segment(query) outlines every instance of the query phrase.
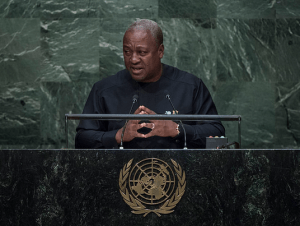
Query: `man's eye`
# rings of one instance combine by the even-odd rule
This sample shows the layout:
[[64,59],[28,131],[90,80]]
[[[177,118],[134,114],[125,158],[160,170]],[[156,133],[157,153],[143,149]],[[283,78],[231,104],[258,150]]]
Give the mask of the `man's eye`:
[[140,51],[140,55],[145,55],[146,53],[146,51]]

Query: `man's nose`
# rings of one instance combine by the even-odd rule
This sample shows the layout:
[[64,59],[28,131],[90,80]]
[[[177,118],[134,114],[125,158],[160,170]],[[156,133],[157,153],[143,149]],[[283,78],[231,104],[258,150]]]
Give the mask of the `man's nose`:
[[134,63],[138,63],[140,59],[137,53],[133,52],[130,61],[131,59],[131,63],[136,64]]

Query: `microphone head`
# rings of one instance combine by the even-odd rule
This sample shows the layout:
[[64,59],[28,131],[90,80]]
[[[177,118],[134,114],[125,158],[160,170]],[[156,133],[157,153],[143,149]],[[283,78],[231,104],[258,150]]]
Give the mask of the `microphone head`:
[[168,91],[169,90],[164,90],[165,97],[168,99],[170,99],[170,95]]
[[137,102],[138,96],[137,94],[134,94],[132,98],[133,102]]

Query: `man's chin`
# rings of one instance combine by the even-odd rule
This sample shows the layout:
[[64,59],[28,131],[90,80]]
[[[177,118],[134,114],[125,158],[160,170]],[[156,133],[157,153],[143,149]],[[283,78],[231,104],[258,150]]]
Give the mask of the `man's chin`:
[[138,75],[131,73],[130,73],[133,80],[138,81],[136,82],[141,82],[145,80],[145,76],[143,75]]

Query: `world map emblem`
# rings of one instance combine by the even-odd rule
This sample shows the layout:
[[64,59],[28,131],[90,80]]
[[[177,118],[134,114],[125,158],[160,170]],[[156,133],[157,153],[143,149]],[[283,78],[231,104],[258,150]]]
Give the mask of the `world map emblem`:
[[185,173],[177,162],[171,159],[172,164],[171,166],[164,161],[156,158],[148,158],[140,161],[133,165],[133,158],[120,170],[119,182],[120,192],[125,202],[130,206],[132,210],[131,212],[135,214],[143,214],[144,217],[152,212],[160,216],[163,214],[168,214],[173,212],[175,207],[181,199],[185,191],[186,184],[185,177]]

